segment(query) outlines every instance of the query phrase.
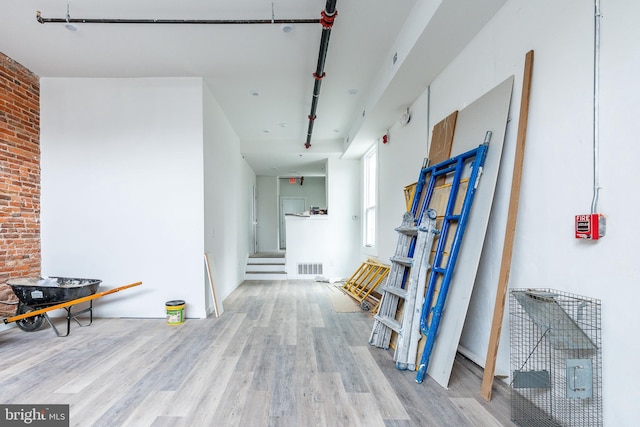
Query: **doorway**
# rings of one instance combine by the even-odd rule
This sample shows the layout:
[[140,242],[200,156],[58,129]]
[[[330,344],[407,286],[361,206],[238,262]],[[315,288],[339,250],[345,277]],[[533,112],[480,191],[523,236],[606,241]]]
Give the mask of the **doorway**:
[[258,253],[258,245],[257,222],[257,194],[256,185],[253,185],[252,194],[252,222],[253,244],[253,254]]
[[279,228],[280,250],[286,249],[286,229],[285,214],[300,213],[305,211],[306,205],[306,198],[292,197],[282,197],[280,203],[280,226]]

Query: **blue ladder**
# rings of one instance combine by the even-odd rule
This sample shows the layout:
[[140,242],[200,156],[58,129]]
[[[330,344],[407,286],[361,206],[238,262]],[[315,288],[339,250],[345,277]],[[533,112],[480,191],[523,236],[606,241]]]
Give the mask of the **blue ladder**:
[[[416,379],[418,383],[423,382],[428,366],[449,289],[475,194],[488,150],[491,132],[487,131],[484,143],[473,149],[435,165],[421,169],[411,210],[418,223],[428,210],[432,208],[431,204],[436,186],[443,182],[451,186],[445,211],[441,218],[440,233],[429,277],[420,319],[420,328],[426,340]],[[462,194],[461,185],[467,182],[461,205],[457,195]],[[433,304],[434,295],[439,282],[439,289],[436,302]],[[450,231],[454,233],[452,242],[447,242]],[[456,225],[455,230],[451,231],[452,225]],[[447,248],[447,243],[451,243],[451,247]]]

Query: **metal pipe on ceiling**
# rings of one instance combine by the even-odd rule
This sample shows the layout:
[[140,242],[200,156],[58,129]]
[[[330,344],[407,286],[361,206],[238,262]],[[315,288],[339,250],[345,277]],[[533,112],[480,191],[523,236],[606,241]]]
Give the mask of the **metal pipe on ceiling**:
[[218,19],[214,20],[198,19],[184,19],[180,20],[176,19],[119,19],[101,18],[97,19],[89,18],[45,18],[41,16],[41,12],[37,10],[37,21],[42,24],[51,23],[60,23],[105,24],[314,24],[321,23],[321,19],[257,19],[235,20],[228,20]]
[[310,149],[314,122],[316,118],[317,105],[321,86],[321,82],[325,75],[324,69],[332,26],[337,15],[336,4],[337,0],[327,0],[325,8],[321,13],[321,19],[276,19],[224,20],[185,19],[181,20],[171,19],[117,19],[71,18],[68,12],[65,18],[43,18],[39,10],[35,19],[41,24],[52,23],[62,23],[67,25],[76,23],[87,24],[310,24],[321,23],[323,28],[316,70],[313,74],[315,80],[310,114],[308,116],[309,122],[305,147]]
[[313,75],[315,79],[312,101],[310,113],[308,117],[309,121],[305,148],[309,149],[311,146],[311,139],[313,131],[314,122],[316,117],[317,104],[320,92],[321,82],[325,75],[324,69],[331,31],[336,15],[337,17],[336,4],[337,0],[327,0],[325,9],[321,14],[322,18],[321,21],[323,28],[316,71]]

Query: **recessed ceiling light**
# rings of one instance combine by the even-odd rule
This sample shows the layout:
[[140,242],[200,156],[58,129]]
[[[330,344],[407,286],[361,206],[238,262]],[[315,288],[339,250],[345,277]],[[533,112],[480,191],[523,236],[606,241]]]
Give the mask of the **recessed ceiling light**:
[[347,92],[348,95],[353,96],[357,95],[358,94],[358,90],[356,89],[349,89]]
[[284,123],[279,123],[279,127],[284,128],[286,128],[288,126],[287,123],[286,123],[282,122]]
[[341,131],[338,129],[333,129],[334,134],[335,133],[339,133]]
[[285,23],[283,24],[282,24],[280,28],[283,33],[287,34],[292,33],[295,29],[294,25],[293,24]]
[[265,134],[267,134],[271,132],[267,129],[263,129],[262,132]]
[[257,90],[251,90],[250,93],[251,95],[256,97],[260,95],[260,92]]

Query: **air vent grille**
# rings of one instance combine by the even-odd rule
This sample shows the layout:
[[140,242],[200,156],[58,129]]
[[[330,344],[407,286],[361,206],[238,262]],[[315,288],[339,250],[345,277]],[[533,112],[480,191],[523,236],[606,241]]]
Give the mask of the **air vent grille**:
[[323,263],[298,263],[297,268],[298,274],[303,275],[314,275],[323,274]]

